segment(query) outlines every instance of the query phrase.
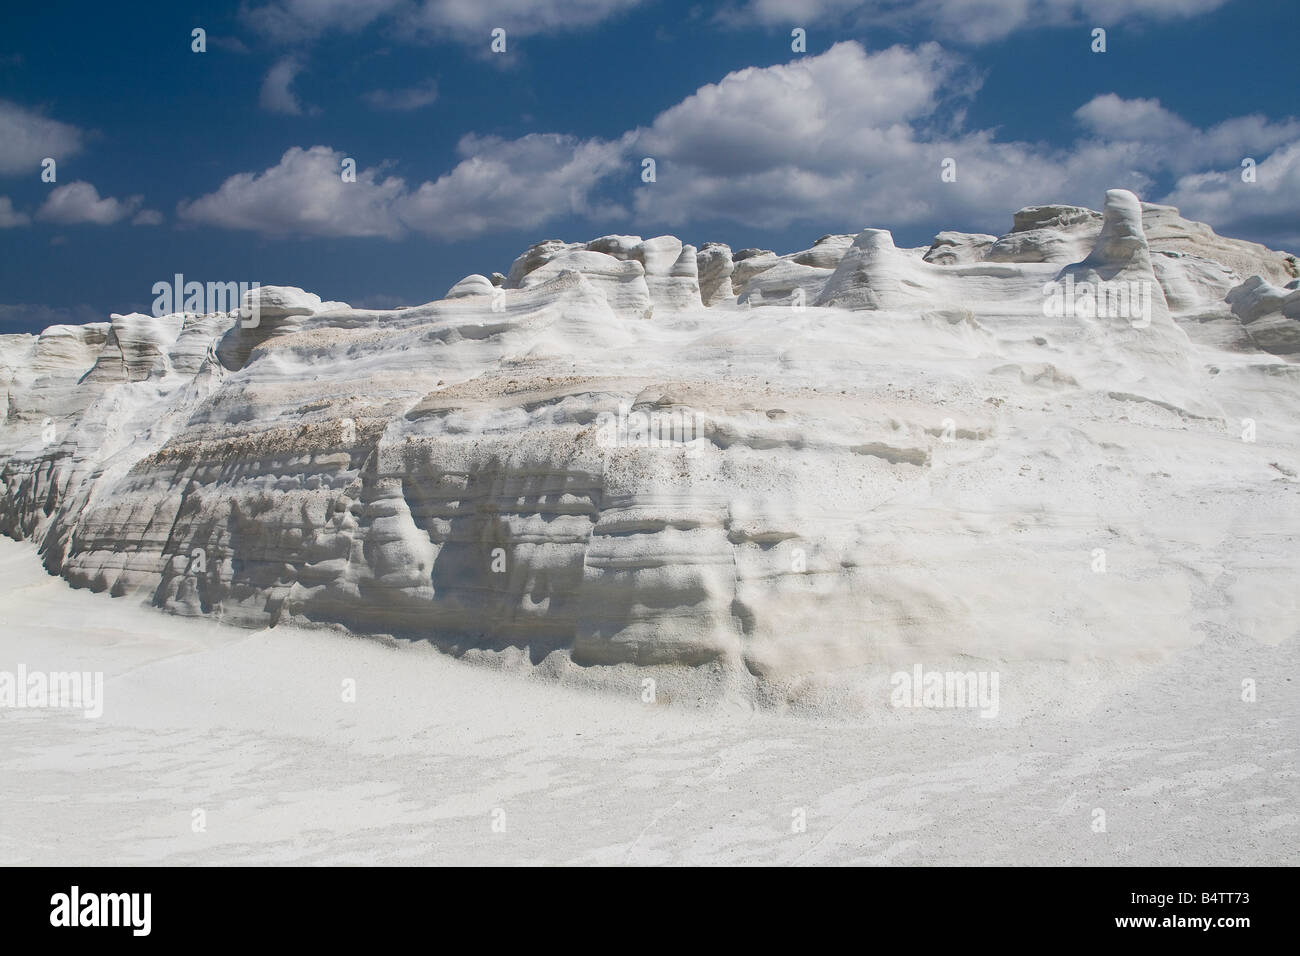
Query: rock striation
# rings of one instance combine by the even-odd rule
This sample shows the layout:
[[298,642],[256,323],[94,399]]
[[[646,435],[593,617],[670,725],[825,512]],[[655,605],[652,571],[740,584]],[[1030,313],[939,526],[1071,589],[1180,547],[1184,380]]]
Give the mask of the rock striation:
[[[937,659],[1106,660],[1154,657],[1197,641],[1211,624],[1281,640],[1295,619],[1300,324],[1295,257],[1218,235],[1120,189],[1109,191],[1101,212],[1061,205],[1021,209],[1006,236],[941,232],[928,248],[900,249],[882,228],[825,237],[795,254],[613,234],[580,244],[551,239],[528,248],[504,273],[467,276],[438,301],[395,311],[359,310],[285,286],[254,289],[261,322],[248,329],[237,315],[112,316],[112,321],[1,338],[0,531],[36,542],[46,567],[75,585],[252,627],[302,621],[431,642],[454,653],[522,654],[588,667],[721,666],[761,697],[786,699],[810,684],[926,650]],[[1210,607],[1206,583],[1227,574],[1241,600]],[[1141,314],[1114,314],[1116,282],[1147,304]]]

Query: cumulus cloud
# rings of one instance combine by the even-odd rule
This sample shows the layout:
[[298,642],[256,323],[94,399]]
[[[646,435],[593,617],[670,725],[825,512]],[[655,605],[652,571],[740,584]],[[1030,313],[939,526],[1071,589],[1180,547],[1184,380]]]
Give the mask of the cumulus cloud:
[[619,15],[636,6],[639,0],[425,0],[406,17],[407,22],[430,39],[455,39],[465,42],[487,42],[492,29],[503,27],[509,37],[559,33],[588,28]]
[[144,209],[137,213],[132,220],[132,225],[152,226],[162,224],[164,220],[163,214],[156,210]]
[[1280,148],[1266,158],[1249,157],[1258,161],[1253,182],[1243,181],[1243,168],[1195,173],[1181,177],[1165,201],[1178,206],[1185,216],[1212,223],[1217,231],[1256,238],[1275,248],[1300,252],[1300,141]]
[[[1247,115],[1200,130],[1153,100],[1098,96],[1075,112],[1081,135],[1069,148],[1052,148],[1039,143],[998,140],[992,130],[964,131],[942,115],[961,116],[956,104],[972,90],[957,62],[934,45],[866,53],[856,42],[844,42],[817,56],[801,57],[786,64],[736,71],[660,114],[636,139],[636,153],[657,159],[657,182],[636,191],[635,207],[640,217],[676,226],[698,219],[728,219],[763,228],[782,228],[800,220],[854,229],[870,224],[896,227],[923,224],[1002,231],[1011,209],[1051,201],[1096,205],[1106,187],[1127,187],[1149,198],[1163,180],[1221,162],[1234,167],[1246,149],[1267,152],[1300,136],[1300,124]],[[956,161],[956,182],[940,181],[943,159]]]
[[1276,124],[1259,115],[1232,118],[1202,131],[1162,106],[1157,99],[1124,99],[1114,94],[1105,94],[1095,98],[1075,111],[1075,118],[1090,132],[1113,143],[1130,143],[1146,152],[1145,162],[1153,166],[1162,166],[1181,172],[1211,163],[1235,163],[1252,152],[1267,152],[1300,138],[1300,123],[1292,118]]
[[217,191],[190,202],[181,201],[176,212],[183,222],[257,231],[272,236],[351,236],[396,238],[404,232],[393,203],[406,192],[402,178],[382,177],[378,169],[357,170],[357,182],[344,182],[341,176],[345,154],[319,144],[308,149],[293,147],[286,151],[276,165],[260,173],[241,173],[227,178]]
[[372,106],[380,110],[393,111],[411,111],[431,104],[437,99],[437,85],[431,78],[409,88],[394,90],[375,90],[364,94],[363,98]]
[[625,166],[625,141],[584,140],[557,134],[531,134],[515,140],[470,135],[461,139],[457,150],[463,158],[451,172],[423,184],[401,203],[403,221],[421,233],[446,238],[481,234],[490,230],[530,228],[561,215],[608,215],[614,207],[591,199],[597,183]]
[[[291,150],[270,170],[231,177],[218,191],[181,207],[181,218],[275,235],[401,236],[411,231],[443,239],[530,228],[560,217],[613,218],[630,206],[641,228],[679,228],[699,221],[726,220],[765,229],[782,229],[799,222],[848,231],[866,226],[959,228],[1002,233],[1016,208],[1048,201],[1096,206],[1107,187],[1126,187],[1149,199],[1182,203],[1215,226],[1250,235],[1288,235],[1267,227],[1267,217],[1300,222],[1294,153],[1300,124],[1246,115],[1200,129],[1153,100],[1098,96],[1075,111],[1080,137],[1067,147],[998,139],[995,131],[962,128],[963,107],[976,88],[961,61],[935,44],[870,52],[848,40],[821,54],[767,67],[743,68],[701,88],[641,126],[611,140],[542,132],[514,139],[469,135],[460,140],[457,165],[434,180],[414,186],[371,170],[359,171],[356,184],[339,181],[341,154],[323,146]],[[1259,188],[1241,205],[1221,196],[1225,182],[1209,169],[1236,170],[1242,154],[1261,159]],[[641,183],[641,158],[656,159],[656,182]],[[945,182],[939,175],[945,158],[956,162],[956,182]],[[1177,180],[1175,194],[1161,200],[1158,191]]]
[[82,224],[111,225],[132,215],[142,204],[143,198],[137,195],[122,199],[110,197],[100,197],[96,188],[90,182],[77,181],[56,187],[50,193],[36,214],[38,220],[65,225]]
[[0,196],[0,229],[9,228],[28,225],[31,221],[28,215],[14,209],[11,198],[4,196]]
[[504,27],[510,37],[557,33],[587,28],[624,12],[642,0],[425,0],[417,3],[400,0],[275,0],[264,5],[245,9],[243,16],[248,25],[270,40],[287,43],[306,43],[332,32],[355,32],[377,22],[388,21],[403,37],[433,41],[448,40],[486,44],[493,28]]
[[[696,218],[727,218],[755,226],[782,228],[798,220],[826,220],[857,228],[872,222],[903,225],[935,218],[1007,214],[1008,191],[1030,200],[1043,198],[1036,190],[1050,186],[1049,195],[1059,191],[1065,158],[1025,144],[998,144],[988,132],[948,135],[949,125],[939,121],[939,108],[955,95],[949,89],[960,65],[933,43],[914,49],[896,47],[870,54],[852,41],[837,44],[825,53],[769,67],[740,69],[663,112],[637,138],[637,150],[657,160],[657,182],[637,191],[636,208],[641,215],[675,225]],[[941,183],[939,170],[945,157],[957,160],[957,182]],[[969,95],[969,83],[956,84],[956,97]]]
[[869,57],[857,43],[840,43],[824,54],[766,68],[751,67],[730,74],[718,83],[706,85],[680,103],[661,113],[640,139],[650,155],[661,154],[713,174],[742,174],[758,169],[793,164],[808,168],[837,169],[862,159],[875,131],[887,131],[934,111],[937,92],[951,70],[935,44],[913,52],[897,47]]
[[302,104],[291,88],[293,82],[304,67],[296,58],[289,57],[281,60],[272,66],[265,76],[260,93],[260,106],[270,112],[291,115],[301,115],[304,111]]
[[839,24],[867,30],[882,28],[900,30],[924,29],[928,35],[972,45],[998,41],[1023,28],[1111,25],[1132,20],[1160,21],[1199,16],[1224,6],[1230,0],[867,0],[747,0],[723,9],[720,19],[738,26],[755,23],[776,27]]
[[1169,140],[1190,135],[1193,131],[1192,125],[1161,106],[1157,99],[1124,99],[1112,93],[1097,96],[1074,112],[1075,118],[1093,133],[1107,138],[1149,141]]
[[560,214],[592,214],[609,208],[589,199],[593,187],[620,165],[625,144],[550,134],[533,134],[514,140],[466,135],[457,146],[462,159],[450,172],[411,191],[399,177],[380,178],[378,169],[357,169],[357,182],[343,182],[340,175],[344,154],[325,146],[289,149],[277,165],[261,173],[245,173],[230,177],[217,191],[177,207],[181,220],[255,231],[272,236],[335,236],[399,238],[410,230],[446,239],[477,235],[492,230],[530,228]]
[[8,101],[0,100],[0,174],[10,175],[38,170],[43,157],[52,157],[57,161],[77,154],[82,150],[84,135],[77,127],[45,117]]

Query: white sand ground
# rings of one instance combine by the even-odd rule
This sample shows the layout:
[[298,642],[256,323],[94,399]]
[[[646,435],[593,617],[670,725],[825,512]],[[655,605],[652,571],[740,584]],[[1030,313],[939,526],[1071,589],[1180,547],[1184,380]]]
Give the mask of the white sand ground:
[[[429,650],[289,628],[249,631],[179,618],[70,587],[40,570],[31,545],[0,541],[0,669],[103,670],[107,705],[101,720],[50,709],[0,709],[0,864],[980,864],[1294,864],[1300,844],[1298,654],[1294,638],[1271,647],[1215,634],[1115,692],[1082,717],[1055,710],[985,721],[969,713],[877,710],[855,720],[820,721],[753,711],[743,704],[642,704],[638,695],[561,686],[537,673],[491,671]],[[1241,680],[1257,681],[1257,702],[1241,701]],[[357,680],[356,703],[341,700],[345,678]],[[195,808],[206,812],[206,832],[191,828]],[[1104,809],[1106,832],[1094,832],[1095,809]]]

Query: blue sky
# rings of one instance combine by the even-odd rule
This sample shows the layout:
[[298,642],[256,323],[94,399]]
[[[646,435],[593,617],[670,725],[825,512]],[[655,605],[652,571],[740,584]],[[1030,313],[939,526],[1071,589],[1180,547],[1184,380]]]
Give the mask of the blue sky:
[[[794,251],[829,233],[889,227],[900,245],[923,245],[940,229],[1004,233],[1021,205],[1058,201],[1099,207],[1105,187],[1127,185],[1148,201],[1171,202],[1224,233],[1300,252],[1300,78],[1294,3],[1262,0],[879,0],[739,0],[721,5],[625,0],[256,0],[241,4],[8,4],[0,34],[0,332],[36,331],[51,323],[102,320],[112,311],[149,311],[152,285],[179,272],[191,280],[297,285],[329,298],[380,308],[429,301],[468,273],[502,271],[532,241],[626,232]],[[338,173],[348,156],[356,161],[357,182],[345,184]],[[940,162],[957,160],[957,182],[940,182]],[[640,181],[644,157],[656,158],[656,183]],[[1090,51],[1094,27],[1106,29],[1106,53]],[[1244,156],[1258,163],[1255,183],[1240,180]],[[57,160],[55,183],[40,180],[44,157]],[[806,30],[806,54],[790,49],[794,27]],[[489,50],[496,27],[506,30],[506,53]],[[206,30],[206,53],[190,50],[195,27]]]

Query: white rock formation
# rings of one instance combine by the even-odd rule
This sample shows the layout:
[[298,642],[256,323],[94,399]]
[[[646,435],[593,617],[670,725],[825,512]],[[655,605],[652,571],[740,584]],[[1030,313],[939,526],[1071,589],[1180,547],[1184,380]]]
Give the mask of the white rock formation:
[[1260,349],[1284,355],[1300,353],[1300,279],[1291,279],[1283,289],[1274,286],[1259,276],[1253,276],[1242,284],[1229,290],[1225,297],[1235,315],[1241,320],[1249,337]]
[[[453,652],[554,654],[580,665],[718,665],[731,671],[760,700],[782,699],[926,647],[936,658],[1150,660],[1227,626],[1277,641],[1294,631],[1300,509],[1300,342],[1294,257],[1228,238],[1123,191],[1108,192],[1102,213],[1062,205],[1022,209],[1007,237],[941,233],[928,249],[899,249],[884,229],[828,237],[793,255],[632,236],[533,245],[503,275],[466,277],[437,302],[396,311],[361,311],[289,288],[258,289],[261,322],[247,329],[237,316],[114,316],[112,322],[0,338],[4,410],[0,531],[38,542],[47,568],[79,586],[142,597],[165,609],[253,626],[300,620],[430,641]],[[1141,315],[1113,314],[1115,284],[1146,291]],[[1234,576],[1227,605],[1205,597],[1222,575]]]
[[985,256],[989,261],[1006,262],[1056,262],[1067,263],[1079,260],[1089,251],[1099,232],[1102,222],[1101,216],[1093,210],[1067,205],[1047,205],[1023,208],[1014,215],[1012,232],[996,240]]
[[605,253],[585,250],[563,252],[523,277],[518,288],[529,289],[548,282],[567,271],[577,272],[600,291],[611,308],[622,318],[648,318],[653,314],[654,305],[642,262],[634,259],[621,260]]
[[923,257],[924,261],[942,265],[964,264],[981,261],[988,257],[989,248],[997,242],[997,237],[983,234],[969,234],[949,231],[945,231],[938,234]]
[[702,305],[709,306],[725,301],[735,295],[731,278],[734,267],[730,246],[719,243],[706,243],[697,253],[697,269],[701,293]]
[[449,289],[444,298],[451,299],[481,295],[491,295],[496,287],[488,277],[477,274],[473,274],[457,282]]

